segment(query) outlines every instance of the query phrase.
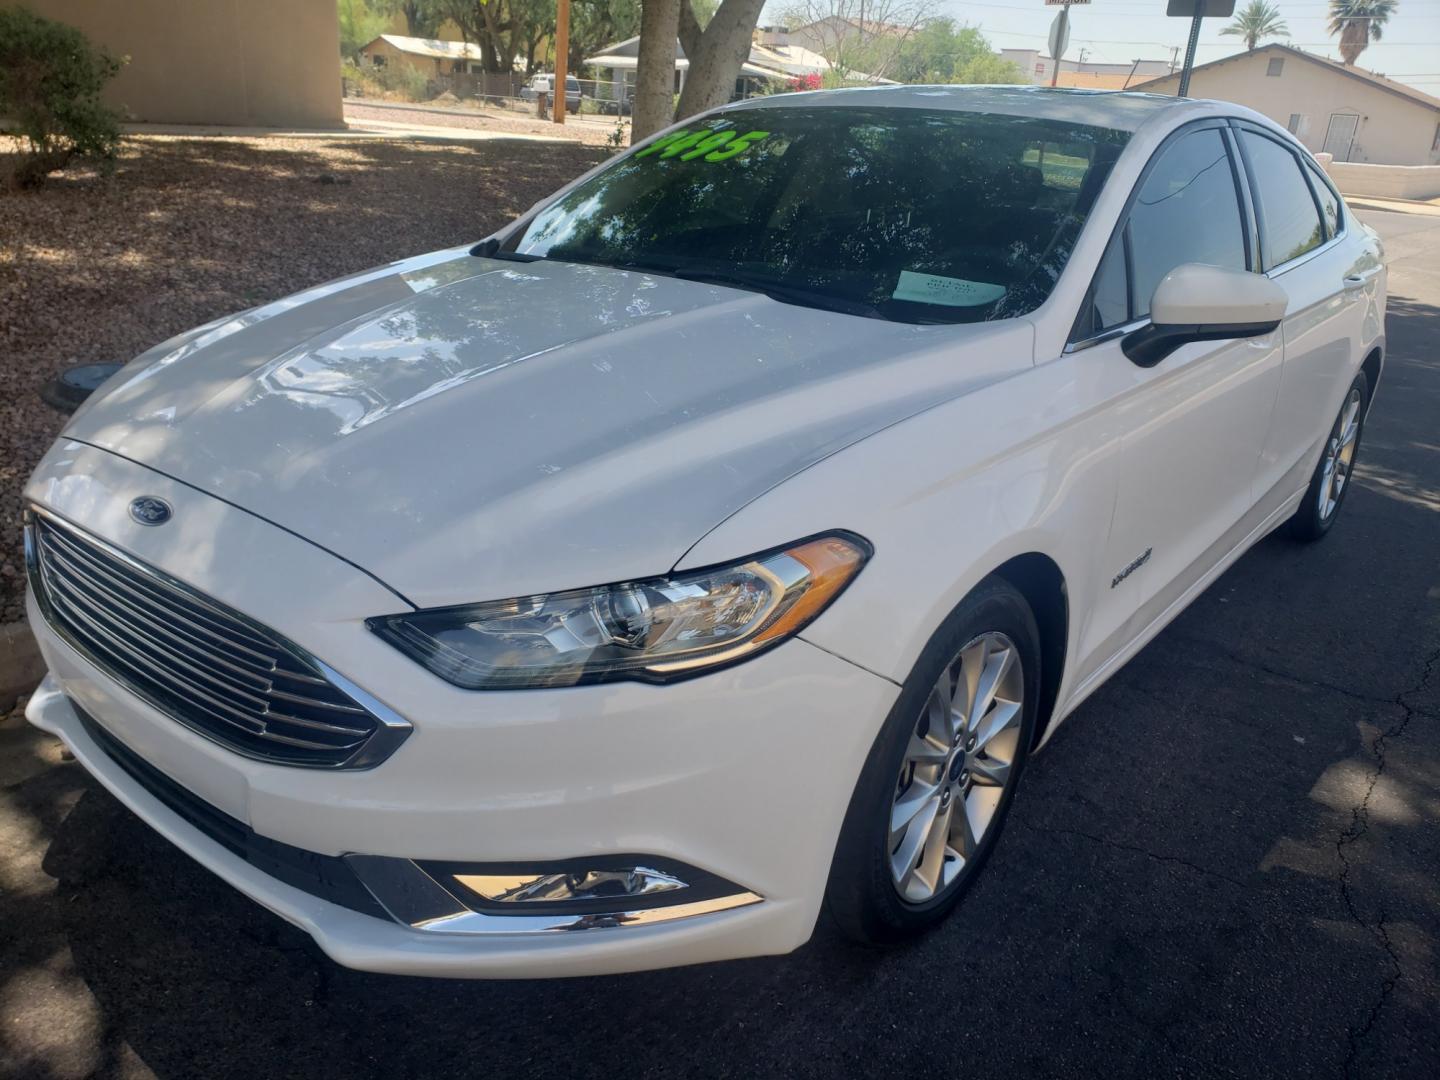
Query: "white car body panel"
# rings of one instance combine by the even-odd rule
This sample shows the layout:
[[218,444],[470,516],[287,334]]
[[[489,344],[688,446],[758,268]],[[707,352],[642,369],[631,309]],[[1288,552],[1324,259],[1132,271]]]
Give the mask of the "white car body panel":
[[[417,268],[405,264],[290,307],[191,354],[169,348],[127,367],[115,386],[66,427],[68,437],[115,452],[256,513],[369,570],[419,608],[653,576],[668,569],[697,537],[755,497],[834,451],[936,403],[1030,365],[1032,330],[1025,320],[974,326],[913,326],[784,306],[752,293],[605,268],[553,263],[518,264],[461,256]],[[959,350],[976,359],[955,364]]]
[[[366,772],[299,770],[247,759],[179,725],[98,670],[30,610],[51,676],[28,710],[129,806],[211,869],[312,935],[340,963],[386,972],[502,977],[600,973],[790,950],[812,933],[845,807],[874,738],[928,639],[979,581],[1016,557],[1048,560],[1064,579],[1064,661],[1046,734],[1222,571],[1297,506],[1347,386],[1366,355],[1383,350],[1384,273],[1376,238],[1356,222],[1324,247],[1270,274],[1291,301],[1280,329],[1255,338],[1188,344],[1151,369],[1130,363],[1117,339],[1069,347],[1077,311],[1139,174],[1166,136],[1190,120],[1237,116],[1289,139],[1269,121],[1229,104],[1024,89],[892,88],[806,95],[806,102],[1045,114],[1134,131],[1048,301],[1024,318],[980,325],[908,326],[784,305],[752,293],[598,267],[484,260],[457,249],[389,265],[212,324],[150,350],[77,414],[26,489],[34,503],[286,636],[414,723],[414,734],[385,762]],[[562,689],[468,692],[439,679],[365,628],[365,619],[391,612],[578,588],[721,564],[838,527],[865,537],[875,554],[847,590],[796,638],[750,661],[674,685],[606,684]],[[77,720],[72,701],[171,779],[263,836],[321,854],[485,862],[639,852],[678,859],[754,891],[761,903],[669,924],[477,940],[383,923],[269,879],[166,809],[110,761]],[[140,494],[165,498],[176,512],[164,529],[138,525],[126,508]],[[797,784],[775,761],[804,760],[814,783]],[[731,108],[785,108],[783,95]]]

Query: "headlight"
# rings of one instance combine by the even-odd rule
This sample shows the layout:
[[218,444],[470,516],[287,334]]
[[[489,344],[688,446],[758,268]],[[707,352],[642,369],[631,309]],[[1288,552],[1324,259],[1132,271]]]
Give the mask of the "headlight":
[[866,542],[850,534],[830,534],[730,565],[649,580],[369,619],[368,627],[446,681],[467,689],[505,689],[564,686],[621,679],[662,682],[694,675],[755,654],[794,635],[820,613],[858,573],[871,552]]

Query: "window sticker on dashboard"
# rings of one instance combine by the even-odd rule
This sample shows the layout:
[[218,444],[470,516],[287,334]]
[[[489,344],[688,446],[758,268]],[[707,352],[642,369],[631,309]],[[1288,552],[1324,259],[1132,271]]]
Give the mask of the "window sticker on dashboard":
[[892,295],[892,299],[939,305],[961,307],[979,306],[997,301],[1007,293],[1006,288],[997,284],[973,281],[952,277],[905,271],[901,271],[897,285]]
[[771,132],[751,131],[741,134],[734,130],[703,129],[696,131],[683,129],[663,137],[634,154],[637,159],[659,154],[657,160],[677,157],[682,161],[702,160],[708,162],[721,162],[737,156],[768,137]]

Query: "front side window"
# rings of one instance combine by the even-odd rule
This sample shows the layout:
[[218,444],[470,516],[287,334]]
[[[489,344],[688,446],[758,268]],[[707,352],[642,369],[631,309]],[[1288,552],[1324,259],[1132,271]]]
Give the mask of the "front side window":
[[1132,265],[1131,298],[1134,319],[1148,315],[1151,298],[1162,277],[1177,266],[1190,262],[1247,270],[1243,222],[1229,152],[1220,131],[1211,128],[1184,134],[1164,150],[1140,188],[1130,212],[1129,223]]
[[1241,133],[1251,171],[1260,216],[1263,269],[1268,270],[1306,253],[1324,242],[1324,232],[1314,198],[1296,157],[1290,150],[1274,140],[1247,130]]
[[1075,123],[958,111],[834,106],[736,110],[710,117],[627,155],[540,213],[507,247],[520,254],[639,270],[754,289],[792,303],[905,322],[971,322],[1024,315],[1047,298],[1129,133]]

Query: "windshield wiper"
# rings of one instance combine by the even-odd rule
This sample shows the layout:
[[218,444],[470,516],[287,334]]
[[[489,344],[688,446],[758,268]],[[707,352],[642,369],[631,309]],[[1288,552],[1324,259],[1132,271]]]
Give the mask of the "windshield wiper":
[[760,293],[779,302],[822,309],[842,313],[889,320],[878,308],[871,304],[782,283],[766,276],[731,270],[682,267],[667,272],[680,279],[732,287]]
[[486,258],[527,263],[542,260],[546,256],[501,250],[499,241],[492,238],[481,242],[471,249],[470,254],[474,256]]

